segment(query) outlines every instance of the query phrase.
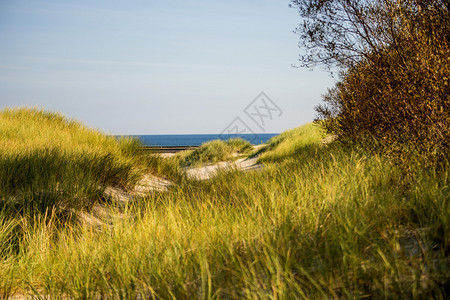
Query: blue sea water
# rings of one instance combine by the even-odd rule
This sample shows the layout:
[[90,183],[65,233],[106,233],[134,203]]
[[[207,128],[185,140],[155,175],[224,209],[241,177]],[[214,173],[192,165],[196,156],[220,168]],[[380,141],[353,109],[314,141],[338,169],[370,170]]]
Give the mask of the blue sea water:
[[257,144],[266,143],[269,139],[279,134],[273,133],[266,133],[262,134],[196,134],[187,134],[159,135],[133,135],[129,137],[135,137],[140,139],[144,145],[149,146],[198,146],[204,143],[209,141],[218,139],[222,140],[226,140],[230,138],[239,137],[243,139],[248,141],[253,144]]

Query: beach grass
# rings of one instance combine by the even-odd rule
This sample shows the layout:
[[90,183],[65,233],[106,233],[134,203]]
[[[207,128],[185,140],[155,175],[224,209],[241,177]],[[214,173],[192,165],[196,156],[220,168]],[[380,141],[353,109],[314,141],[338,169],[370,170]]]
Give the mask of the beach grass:
[[112,221],[99,226],[66,223],[51,211],[27,211],[25,215],[10,214],[8,206],[0,210],[0,295],[7,297],[13,295],[59,298],[178,299],[250,299],[403,298],[446,298],[449,279],[448,261],[449,237],[449,170],[438,171],[418,165],[411,166],[412,171],[405,177],[403,169],[386,158],[347,148],[338,144],[324,145],[320,143],[320,131],[310,124],[271,140],[269,147],[260,153],[266,167],[258,171],[244,172],[239,171],[223,172],[208,180],[201,181],[184,178],[166,192],[154,192],[123,207],[110,206]]
[[315,148],[320,145],[325,136],[325,134],[320,125],[313,123],[310,123],[303,125],[284,132],[270,139],[267,143],[267,145],[257,150],[252,156],[258,156],[259,162],[279,162],[290,157],[294,157],[299,154],[306,152],[308,148]]
[[17,210],[35,208],[43,212],[48,208],[56,207],[61,210],[82,209],[89,207],[102,196],[104,188],[108,186],[115,186],[125,189],[131,189],[144,172],[137,159],[141,145],[137,140],[129,139],[122,139],[118,140],[114,137],[106,135],[96,130],[90,129],[78,122],[70,120],[59,114],[40,110],[23,108],[24,109],[6,109],[0,112],[0,196],[3,204],[12,206]]
[[234,159],[236,154],[240,155],[244,154],[249,153],[252,149],[251,143],[241,138],[232,138],[225,141],[221,140],[215,140],[207,142],[203,144],[194,150],[186,153],[182,153],[178,156],[179,162],[182,166],[199,166],[203,164],[208,164]]

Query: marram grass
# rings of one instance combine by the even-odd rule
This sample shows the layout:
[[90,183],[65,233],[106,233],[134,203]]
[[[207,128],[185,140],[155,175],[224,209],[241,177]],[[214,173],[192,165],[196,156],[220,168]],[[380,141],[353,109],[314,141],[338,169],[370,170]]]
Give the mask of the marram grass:
[[314,147],[321,144],[322,139],[324,138],[325,134],[319,125],[315,123],[309,123],[284,132],[272,138],[268,141],[267,145],[256,152],[255,155],[259,155],[259,162],[279,162],[288,158],[295,156],[299,153],[305,152],[307,148]]
[[[274,299],[381,298],[430,298],[445,299],[449,280],[448,259],[449,196],[448,171],[437,173],[417,167],[414,176],[405,179],[401,169],[384,158],[342,148],[338,145],[322,146],[315,141],[297,141],[295,145],[304,144],[291,151],[276,145],[269,152],[279,163],[269,163],[265,169],[254,172],[224,172],[208,181],[183,180],[165,193],[154,193],[121,209],[111,207],[116,213],[111,224],[98,228],[86,224],[61,226],[61,221],[52,213],[35,213],[33,218],[8,214],[8,209],[0,210],[0,279],[0,291],[4,296],[19,295],[56,298],[181,299]],[[301,139],[309,135],[306,128],[296,130],[300,134],[286,133],[292,139]]]
[[107,136],[100,132],[87,128],[77,121],[69,120],[58,114],[35,109],[24,109],[6,109],[0,112],[0,201],[14,207],[19,210],[32,207],[44,211],[48,208],[54,206],[63,209],[79,209],[89,206],[101,196],[104,188],[109,185],[130,189],[140,177],[142,170],[137,163],[136,157],[140,144],[134,140],[126,139],[118,141],[113,137]]
[[203,144],[194,150],[190,151],[185,154],[179,154],[177,158],[183,166],[190,166],[194,165],[196,166],[204,164],[217,163],[215,162],[230,160],[234,158],[233,155],[237,153],[241,155],[250,152],[252,148],[249,142],[240,138],[232,138],[225,141],[221,140],[215,140],[207,142]]

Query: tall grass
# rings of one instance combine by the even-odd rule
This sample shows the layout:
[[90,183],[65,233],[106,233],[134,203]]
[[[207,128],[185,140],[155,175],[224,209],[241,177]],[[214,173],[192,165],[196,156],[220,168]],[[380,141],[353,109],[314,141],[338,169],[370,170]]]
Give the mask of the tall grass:
[[207,163],[212,163],[229,160],[233,158],[235,154],[241,155],[250,152],[252,148],[250,143],[240,138],[233,138],[225,141],[219,140],[215,140],[207,142],[202,145],[191,152],[189,152],[185,155],[179,156],[179,158],[181,165],[188,166],[194,165],[198,166]]
[[[120,210],[110,226],[95,228],[88,224],[77,226],[59,226],[57,217],[49,213],[35,215],[35,222],[28,222],[29,218],[10,217],[7,210],[0,211],[0,242],[2,257],[0,264],[0,290],[5,294],[79,298],[170,298],[193,299],[226,298],[286,299],[307,298],[446,298],[449,279],[448,261],[449,237],[449,171],[438,173],[415,166],[415,175],[406,182],[401,169],[384,158],[334,146],[319,146],[313,139],[294,151],[272,147],[272,157],[280,158],[277,164],[269,164],[262,171],[243,173],[238,171],[222,173],[207,181],[184,180],[165,193],[155,193]],[[309,136],[307,127],[288,134],[299,140]]]
[[136,140],[124,139],[119,141],[100,132],[87,128],[78,122],[66,118],[58,114],[35,109],[24,109],[6,109],[0,112],[0,203],[14,207],[18,210],[29,208],[36,208],[43,212],[48,208],[56,207],[62,210],[77,209],[88,207],[101,196],[104,188],[109,185],[125,188],[131,188],[141,176],[143,170],[138,165],[136,159],[140,145]]
[[265,147],[262,148],[252,155],[259,156],[259,162],[278,162],[290,157],[294,157],[301,152],[305,152],[307,148],[314,148],[320,145],[321,142],[325,135],[321,127],[315,123],[309,123],[284,132],[270,139]]

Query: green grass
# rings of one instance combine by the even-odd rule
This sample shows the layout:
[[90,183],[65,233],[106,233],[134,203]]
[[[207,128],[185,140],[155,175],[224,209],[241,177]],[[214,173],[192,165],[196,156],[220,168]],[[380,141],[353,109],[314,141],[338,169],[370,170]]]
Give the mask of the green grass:
[[308,148],[314,148],[320,145],[321,142],[325,135],[322,129],[316,123],[308,123],[308,124],[286,131],[270,139],[265,147],[262,148],[252,155],[257,156],[258,154],[260,162],[279,162],[290,157],[295,157],[300,152],[304,152]]
[[241,155],[250,152],[252,148],[250,143],[240,138],[233,138],[226,141],[219,140],[215,140],[207,142],[203,144],[199,147],[192,151],[185,154],[181,154],[179,157],[181,165],[188,166],[198,166],[207,163],[217,163],[215,162],[230,160],[234,158],[233,155],[236,153]]
[[57,207],[63,210],[77,209],[89,207],[102,196],[103,189],[107,186],[117,186],[125,189],[132,188],[143,172],[137,161],[140,145],[136,140],[124,139],[118,141],[113,137],[109,137],[98,131],[87,128],[78,122],[69,120],[58,114],[34,109],[7,109],[0,112],[0,203],[13,206],[18,210],[26,208],[36,208],[44,212],[47,208]]
[[93,228],[90,224],[68,225],[51,213],[34,213],[32,223],[29,216],[10,215],[7,207],[0,211],[0,295],[9,296],[13,294],[49,297],[134,299],[138,297],[160,299],[175,298],[185,299],[234,298],[272,299],[377,298],[429,298],[446,299],[449,279],[448,261],[449,237],[449,170],[439,172],[413,165],[407,178],[401,168],[382,157],[370,155],[336,145],[320,146],[320,135],[311,124],[283,134],[280,142],[264,152],[268,161],[266,168],[252,172],[224,172],[207,181],[182,180],[167,192],[152,194],[123,208],[111,207],[114,216],[111,225]]

